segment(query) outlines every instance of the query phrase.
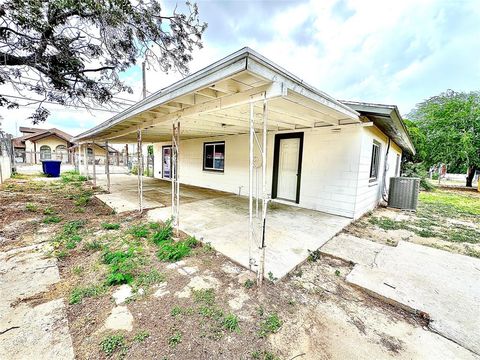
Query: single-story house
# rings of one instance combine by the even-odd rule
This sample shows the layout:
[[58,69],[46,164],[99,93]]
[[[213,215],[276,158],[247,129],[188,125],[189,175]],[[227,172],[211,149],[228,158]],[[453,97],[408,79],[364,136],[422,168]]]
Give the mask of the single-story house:
[[[265,230],[265,221],[255,222],[254,217],[268,218],[267,202],[272,201],[355,220],[377,206],[385,194],[390,177],[400,175],[400,166],[403,152],[415,151],[398,109],[395,105],[387,105],[338,100],[315,88],[251,49],[244,48],[153,94],[101,124],[75,137],[80,144],[95,141],[105,141],[123,143],[141,141],[154,144],[154,177],[172,182],[172,215],[177,223],[182,207],[178,194],[181,184],[248,196],[248,217],[244,228],[250,239],[256,238],[256,244],[264,244]],[[255,208],[256,198],[264,205],[265,211],[258,212]],[[225,226],[231,221],[226,214]],[[259,225],[263,230],[255,230]]]
[[68,163],[70,160],[68,149],[75,144],[71,141],[72,135],[55,128],[45,129],[26,127],[20,127],[19,129],[22,134],[22,136],[12,139],[14,150],[16,154],[16,162],[31,163],[38,163],[42,160],[47,159],[58,159]]

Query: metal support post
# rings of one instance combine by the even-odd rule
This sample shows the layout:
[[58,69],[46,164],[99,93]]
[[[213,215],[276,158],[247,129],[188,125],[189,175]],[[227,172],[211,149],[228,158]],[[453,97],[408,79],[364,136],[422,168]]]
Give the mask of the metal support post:
[[254,156],[254,106],[253,101],[250,101],[249,132],[249,267],[251,271],[255,264],[255,260],[252,253],[252,247],[254,239],[254,234],[253,211],[253,178]]
[[137,165],[138,185],[139,207],[139,211],[142,212],[143,210],[143,164],[142,143],[142,130],[138,128],[137,133]]
[[107,192],[110,192],[110,186],[111,188],[110,179],[110,173],[109,164],[110,160],[109,153],[109,148],[108,141],[105,141],[106,154],[105,169],[107,184]]
[[87,178],[88,180],[88,146],[87,144],[83,144],[83,151],[84,167],[85,175]]
[[262,226],[261,235],[261,240],[259,245],[260,255],[259,263],[259,267],[257,275],[257,282],[260,287],[263,282],[264,275],[265,269],[265,260],[266,238],[266,216],[268,203],[267,194],[267,181],[266,177],[267,159],[267,132],[268,110],[268,106],[266,98],[263,103],[263,119],[262,142],[262,211],[261,228]]
[[96,162],[95,149],[95,145],[96,147],[94,140],[92,143],[92,148],[93,164],[92,163],[93,171],[93,184],[95,187],[97,183],[96,180]]
[[172,127],[172,148],[171,157],[172,161],[171,168],[171,178],[172,190],[171,194],[172,198],[172,220],[178,236],[179,230],[179,210],[180,196],[179,165],[179,152],[180,130],[180,122],[178,119],[173,122]]

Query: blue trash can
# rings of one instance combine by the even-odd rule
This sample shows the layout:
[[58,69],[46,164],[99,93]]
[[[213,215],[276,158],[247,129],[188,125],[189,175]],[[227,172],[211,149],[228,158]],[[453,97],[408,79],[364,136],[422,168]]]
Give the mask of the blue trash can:
[[45,175],[52,177],[58,177],[60,176],[60,172],[61,160],[42,160],[42,168]]

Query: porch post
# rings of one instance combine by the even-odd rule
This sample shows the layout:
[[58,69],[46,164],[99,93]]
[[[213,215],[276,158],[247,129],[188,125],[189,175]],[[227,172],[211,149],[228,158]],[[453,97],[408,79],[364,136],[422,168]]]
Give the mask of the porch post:
[[179,232],[179,194],[180,190],[179,179],[179,167],[178,163],[179,151],[180,125],[179,119],[175,119],[172,125],[172,142],[171,159],[172,163],[171,168],[171,181],[172,189],[171,193],[172,209],[172,216],[173,224],[176,230],[177,236]]
[[266,238],[266,215],[268,203],[267,194],[267,181],[266,177],[267,159],[267,130],[268,110],[268,106],[267,101],[268,100],[264,99],[263,106],[263,119],[262,142],[262,207],[261,242],[259,245],[260,254],[258,274],[257,275],[257,282],[260,287],[263,283],[265,268],[265,260]]
[[107,181],[107,191],[110,192],[110,178],[109,161],[110,161],[109,154],[109,148],[108,141],[105,141],[106,155],[105,169]]
[[84,157],[83,155],[84,161],[84,167],[85,175],[87,178],[88,180],[88,145],[89,144],[85,143],[83,145]]
[[249,267],[251,271],[255,261],[252,255],[252,246],[254,238],[253,210],[253,182],[254,142],[254,109],[253,102],[251,99],[249,105],[250,106],[249,127]]
[[92,144],[92,148],[93,164],[92,163],[93,171],[93,185],[95,186],[97,185],[96,172],[96,165],[95,148],[95,141],[93,141]]
[[139,211],[142,212],[143,210],[143,176],[142,178],[143,172],[143,164],[142,143],[142,130],[138,128],[137,133],[137,165],[138,185],[139,207]]

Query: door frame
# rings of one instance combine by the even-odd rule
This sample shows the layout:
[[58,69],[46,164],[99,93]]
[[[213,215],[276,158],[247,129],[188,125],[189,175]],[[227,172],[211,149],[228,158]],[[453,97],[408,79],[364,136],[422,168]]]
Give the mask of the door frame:
[[[172,145],[163,145],[162,148],[161,159],[162,179],[167,180],[171,180],[171,176],[172,156]],[[164,157],[164,149],[166,148],[170,148],[170,177],[166,178],[164,174],[164,161],[163,163]]]
[[280,141],[283,139],[287,139],[298,138],[300,141],[299,147],[297,177],[297,183],[296,196],[295,203],[299,204],[300,198],[301,173],[302,169],[303,148],[304,132],[295,132],[293,133],[284,133],[275,135],[274,150],[273,166],[272,187],[272,199],[277,198],[278,178],[279,168],[279,163]]

